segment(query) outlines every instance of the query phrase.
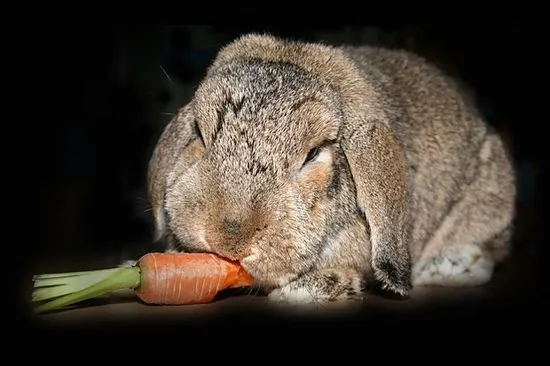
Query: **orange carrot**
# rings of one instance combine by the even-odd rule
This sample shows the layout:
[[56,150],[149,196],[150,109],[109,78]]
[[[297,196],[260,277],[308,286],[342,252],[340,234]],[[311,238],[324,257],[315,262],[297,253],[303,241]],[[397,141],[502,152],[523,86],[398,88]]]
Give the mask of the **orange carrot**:
[[149,304],[191,304],[211,302],[219,292],[228,288],[247,286],[252,283],[252,279],[239,264],[209,253],[190,253],[186,254],[180,253],[150,253],[142,257],[137,264],[141,270],[141,284],[135,291],[138,297],[143,301]]
[[220,291],[230,288],[249,286],[253,281],[252,277],[236,262],[208,253],[149,253],[140,258],[135,266],[83,272],[39,275],[34,277],[34,284],[33,301],[38,302],[51,301],[41,304],[36,311],[41,312],[57,309],[120,289],[133,289],[138,298],[147,304],[170,305],[198,304],[211,302]]

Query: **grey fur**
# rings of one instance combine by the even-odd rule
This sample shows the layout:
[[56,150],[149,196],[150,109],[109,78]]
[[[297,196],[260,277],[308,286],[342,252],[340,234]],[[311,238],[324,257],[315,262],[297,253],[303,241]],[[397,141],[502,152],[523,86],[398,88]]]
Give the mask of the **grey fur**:
[[[499,136],[489,129],[470,98],[458,84],[418,56],[406,52],[367,47],[345,48],[286,41],[265,35],[250,34],[222,48],[190,102],[178,112],[161,137],[150,162],[149,191],[159,238],[167,238],[171,250],[212,251],[240,261],[255,278],[258,285],[273,291],[269,298],[282,301],[305,302],[353,298],[362,292],[367,278],[373,278],[395,294],[406,295],[413,284],[470,285],[483,284],[492,273],[492,265],[508,255],[516,189],[513,167]],[[301,168],[310,150],[320,145],[320,157]],[[454,267],[434,259],[440,257],[461,265],[462,277],[453,277]]]

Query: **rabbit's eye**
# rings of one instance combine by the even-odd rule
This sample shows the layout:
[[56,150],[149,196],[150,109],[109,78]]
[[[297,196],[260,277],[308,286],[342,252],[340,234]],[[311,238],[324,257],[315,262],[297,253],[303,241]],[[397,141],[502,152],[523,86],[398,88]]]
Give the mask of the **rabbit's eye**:
[[319,147],[315,147],[309,151],[303,164],[304,165],[310,162],[316,158],[319,154],[321,150],[321,148]]
[[[334,139],[330,139],[332,140],[326,140],[320,144],[310,150],[307,155],[304,162],[303,161],[302,167],[311,162],[317,160],[321,153],[326,152],[328,153],[327,148],[332,145],[335,144],[336,140]],[[324,157],[320,159],[324,161]]]

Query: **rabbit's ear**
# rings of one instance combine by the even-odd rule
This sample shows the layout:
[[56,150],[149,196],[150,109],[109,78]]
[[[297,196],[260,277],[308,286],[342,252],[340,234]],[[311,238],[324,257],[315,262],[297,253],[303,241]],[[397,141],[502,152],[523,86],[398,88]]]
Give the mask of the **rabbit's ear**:
[[148,193],[154,224],[154,240],[159,241],[168,235],[168,225],[165,207],[165,196],[167,188],[171,186],[174,180],[198,158],[204,149],[204,145],[200,133],[197,128],[194,115],[189,104],[181,108],[171,121],[165,127],[154,149],[148,165]]
[[351,117],[342,133],[341,145],[350,168],[356,188],[356,198],[358,206],[364,214],[370,228],[372,248],[372,264],[375,276],[382,282],[383,287],[398,294],[406,296],[411,287],[411,263],[408,245],[408,229],[407,225],[408,205],[408,197],[404,156],[396,138],[389,126],[379,120],[369,120],[365,117]]

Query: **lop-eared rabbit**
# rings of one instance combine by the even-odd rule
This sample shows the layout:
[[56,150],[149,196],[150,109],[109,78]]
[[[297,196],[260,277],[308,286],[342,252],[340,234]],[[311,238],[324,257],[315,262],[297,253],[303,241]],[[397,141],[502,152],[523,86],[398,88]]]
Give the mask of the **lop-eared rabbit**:
[[247,34],[222,47],[190,101],[182,107],[164,130],[151,157],[148,176],[148,190],[158,239],[167,242],[167,251],[212,252],[237,261],[254,277],[256,286],[267,291],[269,300],[297,303],[307,303],[362,298],[368,285],[378,285],[394,294],[406,296],[413,286],[480,286],[491,280],[495,265],[510,253],[516,186],[512,161],[498,133],[486,123],[473,101],[454,80],[421,57],[408,52],[367,46],[341,47],[278,38],[269,35]]

